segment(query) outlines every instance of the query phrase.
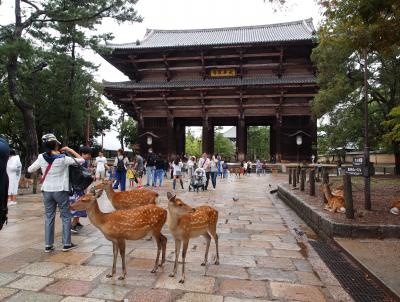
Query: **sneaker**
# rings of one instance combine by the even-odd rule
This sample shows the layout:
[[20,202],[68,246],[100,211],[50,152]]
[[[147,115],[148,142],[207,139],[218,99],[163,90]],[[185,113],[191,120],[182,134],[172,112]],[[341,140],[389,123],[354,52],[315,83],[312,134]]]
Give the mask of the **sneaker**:
[[46,246],[45,249],[45,253],[48,253],[54,250],[55,249],[54,246]]
[[65,252],[69,251],[78,247],[78,246],[72,243],[70,244],[72,245],[64,245],[62,251]]
[[79,233],[78,227],[76,224],[75,226],[71,226],[71,233],[75,234]]
[[8,201],[8,206],[15,205],[18,203],[15,201],[10,201],[9,203]]

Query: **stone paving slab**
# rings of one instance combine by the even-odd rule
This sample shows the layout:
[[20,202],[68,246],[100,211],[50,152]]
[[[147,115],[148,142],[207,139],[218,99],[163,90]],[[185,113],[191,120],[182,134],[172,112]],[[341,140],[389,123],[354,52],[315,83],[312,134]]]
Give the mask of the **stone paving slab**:
[[[67,253],[60,252],[60,220],[56,218],[56,251],[48,254],[43,252],[43,207],[42,202],[27,198],[9,211],[14,220],[0,232],[0,240],[6,246],[14,240],[15,249],[11,251],[0,246],[0,297],[9,297],[10,301],[53,301],[80,302],[121,301],[125,298],[130,302],[198,302],[233,302],[292,301],[350,301],[335,279],[329,279],[329,272],[316,256],[310,252],[305,254],[287,221],[293,214],[286,211],[284,206],[266,195],[268,184],[274,185],[284,178],[280,175],[261,177],[251,176],[240,179],[218,180],[217,190],[190,194],[187,190],[176,190],[177,195],[192,206],[207,204],[215,207],[219,212],[217,231],[219,235],[220,265],[214,265],[215,243],[211,243],[206,277],[205,268],[200,265],[203,260],[206,245],[203,237],[190,239],[186,262],[186,283],[178,283],[181,276],[181,263],[176,278],[168,277],[173,268],[174,252],[174,241],[166,225],[162,231],[168,238],[167,251],[167,262],[154,274],[150,273],[156,256],[156,247],[152,241],[142,240],[127,242],[126,257],[128,274],[125,280],[117,280],[121,270],[121,260],[118,255],[116,278],[106,278],[106,274],[110,272],[113,258],[112,245],[87,219],[82,219],[84,227],[81,233],[73,236],[73,242],[79,244],[78,248]],[[157,190],[160,195],[160,207],[167,208],[166,192],[172,189],[170,180],[166,180],[162,188]],[[14,235],[35,226],[40,232],[30,232],[28,236]],[[27,209],[32,205],[34,216]],[[233,203],[232,196],[240,198]],[[311,296],[318,300],[307,300]]]

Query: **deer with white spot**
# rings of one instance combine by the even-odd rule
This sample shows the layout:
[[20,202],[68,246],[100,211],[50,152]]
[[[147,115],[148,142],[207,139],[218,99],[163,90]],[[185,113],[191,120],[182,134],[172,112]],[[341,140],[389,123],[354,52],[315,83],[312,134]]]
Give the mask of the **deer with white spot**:
[[160,253],[162,250],[162,257],[160,267],[165,263],[165,258],[167,238],[160,232],[167,219],[167,211],[155,205],[149,205],[127,210],[119,210],[109,213],[102,213],[98,205],[97,198],[102,194],[101,190],[95,194],[87,194],[78,199],[70,208],[75,211],[86,210],[90,221],[95,226],[104,234],[105,238],[111,241],[113,245],[113,265],[111,274],[106,275],[109,279],[114,276],[116,272],[116,263],[119,251],[122,259],[122,266],[123,274],[117,279],[123,280],[127,274],[125,262],[125,240],[139,240],[150,234],[157,245],[157,255],[153,270],[150,272],[154,273],[158,270]]
[[158,193],[151,190],[146,189],[130,190],[132,191],[115,192],[113,188],[113,180],[105,180],[95,185],[95,190],[105,190],[108,198],[116,210],[121,210],[130,209],[150,204],[156,204],[157,199],[159,195]]
[[202,206],[195,208],[191,207],[175,196],[168,192],[167,195],[169,201],[168,204],[168,227],[174,238],[175,242],[175,260],[173,272],[169,276],[174,277],[177,272],[178,260],[182,242],[183,242],[182,259],[182,275],[180,283],[184,283],[185,279],[185,260],[189,242],[189,239],[202,236],[206,239],[206,248],[204,261],[201,265],[207,267],[207,263],[208,255],[211,239],[213,236],[216,246],[216,257],[215,264],[219,265],[218,236],[216,232],[216,228],[218,219],[218,211],[209,206]]

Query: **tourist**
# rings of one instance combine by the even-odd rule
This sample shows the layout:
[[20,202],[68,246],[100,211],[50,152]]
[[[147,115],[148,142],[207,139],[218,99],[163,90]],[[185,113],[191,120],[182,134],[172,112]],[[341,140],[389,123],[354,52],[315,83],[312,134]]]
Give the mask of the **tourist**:
[[249,160],[247,163],[247,174],[250,176],[252,168],[252,162]]
[[244,177],[247,173],[247,165],[248,165],[246,161],[245,160],[242,162],[243,172]]
[[221,156],[219,155],[217,155],[217,166],[218,172],[217,170],[217,175],[221,177],[219,178],[222,178],[222,163],[223,163],[221,159]]
[[188,167],[187,162],[188,160],[186,156],[184,156],[182,160],[182,165],[183,163],[182,170],[182,177],[184,180],[187,176],[188,171]]
[[8,177],[6,169],[10,151],[8,142],[4,139],[0,137],[0,231],[7,220],[8,209],[7,205],[8,193]]
[[210,174],[212,185],[213,186],[212,190],[215,190],[216,188],[216,182],[218,174],[218,161],[214,155],[213,155],[211,160],[210,163]]
[[198,168],[201,168],[205,170],[206,175],[206,179],[205,190],[209,189],[208,188],[209,181],[210,177],[210,159],[207,157],[207,153],[203,153],[202,157],[199,159]]
[[262,165],[260,160],[258,158],[256,161],[256,172],[257,176],[260,176],[262,172]]
[[175,190],[176,186],[176,180],[179,179],[181,186],[182,189],[184,189],[183,185],[182,174],[182,168],[183,164],[179,156],[177,156],[174,161],[172,166],[173,170],[173,190]]
[[17,204],[16,199],[18,192],[18,187],[21,174],[21,170],[22,166],[19,155],[17,155],[15,150],[14,149],[10,149],[10,155],[7,164],[7,172],[9,181],[8,196],[8,206]]
[[[53,134],[47,134],[42,137],[43,146],[46,152],[39,155],[37,160],[28,168],[29,174],[41,169],[43,175],[41,180],[42,184],[43,199],[45,211],[45,253],[54,250],[54,233],[56,209],[58,204],[62,221],[62,233],[63,251],[69,251],[77,246],[71,242],[71,215],[68,202],[69,192],[69,166],[77,163],[83,163],[84,159],[75,151],[68,147],[64,147],[60,149],[61,144]],[[76,161],[72,158],[60,152],[67,152],[72,156],[76,157]]]
[[161,189],[164,175],[164,172],[165,162],[161,153],[159,154],[158,155],[155,164],[155,168],[154,179],[153,183],[156,188],[157,186],[157,180],[159,180],[159,186]]
[[222,165],[223,173],[223,178],[226,179],[228,178],[228,164],[226,160],[227,159],[225,159]]
[[137,188],[140,189],[142,188],[142,182],[144,167],[144,160],[142,156],[140,155],[138,151],[136,151],[135,164],[134,168],[136,177],[138,181],[138,185]]
[[126,174],[129,181],[129,187],[132,188],[134,187],[135,179],[136,179],[132,165],[129,165],[127,170],[127,174]]
[[262,163],[262,174],[265,175],[266,174],[266,170],[267,166],[265,159]]
[[[87,215],[86,211],[71,211],[71,215],[73,216],[71,223],[71,233],[73,234],[77,234],[83,227],[79,220],[82,217],[87,217]],[[84,160],[85,161],[81,164],[84,168],[89,169],[90,167],[90,163],[92,156],[92,149],[89,147],[81,147],[80,152],[81,156]],[[69,203],[72,204],[78,199],[84,195],[85,195],[85,191],[74,190],[73,195],[69,197]]]
[[120,191],[125,191],[126,189],[126,177],[127,165],[129,164],[129,160],[128,159],[125,155],[123,150],[118,148],[117,155],[114,161],[115,173],[115,183],[113,187],[114,189],[118,189],[118,187],[120,187]]
[[311,163],[314,164],[315,162],[315,156],[316,155],[312,154],[311,159]]
[[195,168],[194,170],[195,160],[196,160],[194,156],[190,156],[192,157],[189,157],[189,159],[187,163],[188,169],[188,181],[190,182],[192,177],[194,173]]
[[102,151],[99,151],[98,155],[95,160],[96,166],[96,180],[100,180],[104,179],[106,174],[106,170],[108,169],[107,160],[104,156]]
[[154,185],[154,183],[152,184],[154,176],[155,168],[156,156],[151,147],[150,149],[149,147],[148,154],[146,161],[146,176],[147,178],[146,187]]

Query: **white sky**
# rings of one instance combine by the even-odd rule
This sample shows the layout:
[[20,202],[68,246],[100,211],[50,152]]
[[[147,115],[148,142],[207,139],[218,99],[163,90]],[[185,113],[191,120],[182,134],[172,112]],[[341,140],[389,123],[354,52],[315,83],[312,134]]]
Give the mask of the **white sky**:
[[[310,18],[314,18],[314,25],[317,26],[321,19],[320,9],[315,0],[287,0],[288,4],[282,9],[275,10],[276,5],[272,6],[267,0],[234,0],[142,0],[138,2],[137,9],[144,18],[143,23],[134,23],[118,24],[111,20],[106,20],[97,28],[101,32],[112,32],[115,37],[112,43],[124,43],[143,39],[146,28],[157,29],[187,29],[257,25],[291,21]],[[85,51],[82,56],[100,66],[95,76],[96,80],[118,81],[129,80],[123,74],[96,54],[90,51]],[[0,24],[4,25],[14,20],[13,13],[13,0],[3,0],[0,6]],[[116,138],[115,131],[112,131],[105,136],[104,143],[105,148],[110,148],[114,149],[119,147],[119,143]]]

